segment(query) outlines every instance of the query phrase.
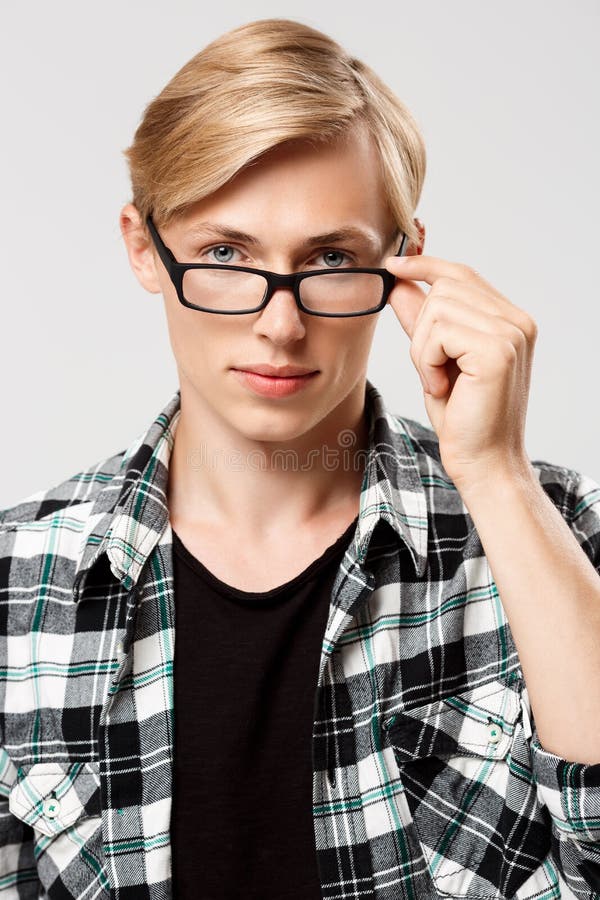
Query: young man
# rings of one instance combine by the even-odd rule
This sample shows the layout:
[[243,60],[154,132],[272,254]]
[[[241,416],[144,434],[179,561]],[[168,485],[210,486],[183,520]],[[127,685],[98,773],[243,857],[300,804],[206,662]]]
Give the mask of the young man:
[[[0,543],[4,659],[2,685],[2,888],[13,897],[216,898],[597,897],[600,886],[600,486],[565,466],[529,460],[522,442],[536,324],[468,266],[422,255],[425,228],[414,217],[425,169],[423,145],[415,121],[373,72],[321,33],[289,20],[263,20],[227,33],[191,60],[148,107],[129,153],[134,199],[121,210],[121,228],[133,271],[147,291],[162,294],[180,386],[149,428],[129,448],[2,512]],[[378,314],[388,302],[408,337],[433,428],[390,412],[365,373]]]

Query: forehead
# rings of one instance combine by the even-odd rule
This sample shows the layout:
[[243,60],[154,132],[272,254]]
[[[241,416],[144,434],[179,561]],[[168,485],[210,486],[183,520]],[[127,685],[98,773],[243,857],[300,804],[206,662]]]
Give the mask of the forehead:
[[364,127],[355,129],[326,144],[314,145],[305,141],[291,141],[270,150],[249,164],[222,187],[207,197],[189,206],[180,218],[181,234],[200,229],[201,222],[222,223],[258,239],[272,241],[274,233],[282,240],[297,243],[307,238],[342,230],[355,230],[376,240],[387,237],[396,230],[381,177],[379,156],[373,140]]

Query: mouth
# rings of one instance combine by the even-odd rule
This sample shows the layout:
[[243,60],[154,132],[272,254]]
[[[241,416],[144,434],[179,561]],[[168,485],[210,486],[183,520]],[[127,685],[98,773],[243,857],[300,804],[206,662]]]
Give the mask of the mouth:
[[256,394],[271,397],[283,397],[288,396],[308,386],[319,373],[318,371],[309,371],[302,374],[280,376],[265,374],[256,371],[232,368],[233,373],[248,388]]
[[234,371],[241,371],[264,376],[280,378],[297,377],[302,377],[308,375],[314,374],[319,370],[312,370],[308,368],[288,365],[277,367],[266,364],[251,364],[251,365],[240,367],[234,367]]

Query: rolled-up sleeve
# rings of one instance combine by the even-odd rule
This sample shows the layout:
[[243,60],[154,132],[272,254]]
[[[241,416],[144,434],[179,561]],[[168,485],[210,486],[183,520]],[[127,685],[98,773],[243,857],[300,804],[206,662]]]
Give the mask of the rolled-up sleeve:
[[544,749],[540,743],[534,723],[531,740],[532,768],[537,785],[539,797],[550,813],[559,835],[573,838],[579,841],[596,844],[594,859],[598,864],[598,890],[600,890],[600,751],[598,764],[590,764],[566,760]]
[[538,798],[548,811],[552,821],[552,857],[564,881],[574,896],[591,900],[600,900],[600,763],[588,764],[563,759],[542,748],[534,723],[531,739],[532,770],[536,781]]

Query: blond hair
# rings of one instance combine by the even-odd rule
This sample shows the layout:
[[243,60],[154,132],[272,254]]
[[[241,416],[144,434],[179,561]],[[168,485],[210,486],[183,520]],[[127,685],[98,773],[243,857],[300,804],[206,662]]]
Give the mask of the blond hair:
[[425,176],[426,158],[423,136],[409,110],[369,66],[351,56],[331,37],[302,23],[284,18],[268,18],[247,23],[218,37],[187,62],[147,106],[130,147],[124,151],[129,167],[134,202],[144,224],[150,213],[158,226],[167,224],[189,206],[216,191],[251,162],[281,143],[299,138],[314,145],[332,140],[360,121],[367,125],[380,157],[382,180],[390,210],[399,230],[415,242],[420,238],[413,219]]

